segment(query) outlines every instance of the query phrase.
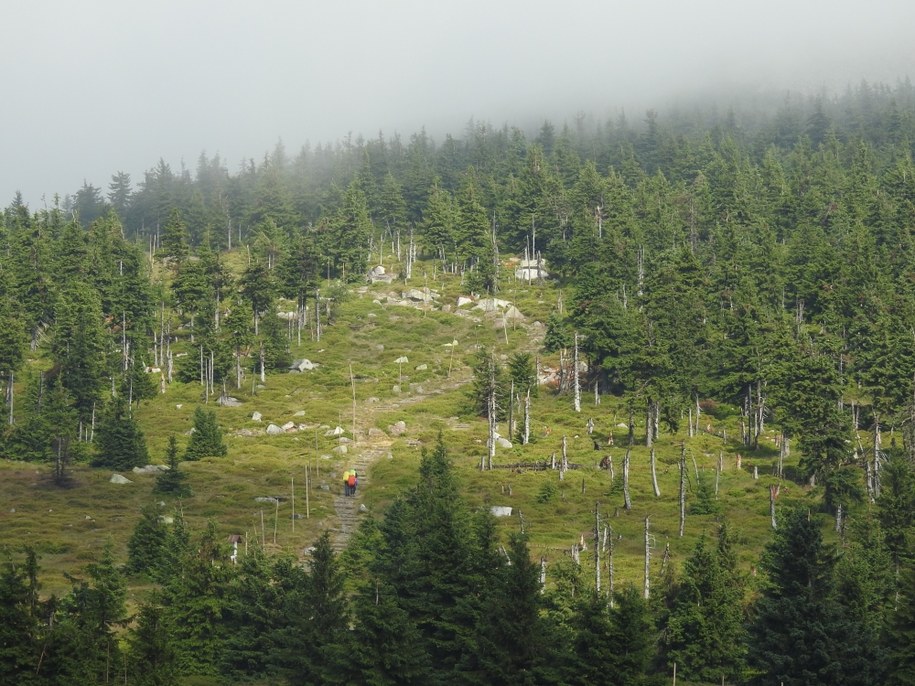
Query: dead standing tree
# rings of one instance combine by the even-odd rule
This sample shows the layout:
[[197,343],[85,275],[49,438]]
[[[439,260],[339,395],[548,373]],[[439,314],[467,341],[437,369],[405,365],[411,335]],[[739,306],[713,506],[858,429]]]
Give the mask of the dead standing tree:
[[680,477],[679,482],[679,493],[678,497],[679,511],[679,537],[683,537],[685,528],[686,510],[686,489],[687,475],[685,457],[685,443],[682,443],[679,464]]

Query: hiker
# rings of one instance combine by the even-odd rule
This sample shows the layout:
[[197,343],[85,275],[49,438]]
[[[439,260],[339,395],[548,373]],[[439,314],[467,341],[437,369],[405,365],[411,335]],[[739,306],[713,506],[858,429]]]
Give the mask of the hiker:
[[357,479],[357,475],[355,470],[350,470],[348,474],[348,481],[349,495],[354,496],[356,491]]
[[344,496],[348,496],[352,495],[349,481],[350,475],[350,470],[346,470],[343,475],[344,492]]

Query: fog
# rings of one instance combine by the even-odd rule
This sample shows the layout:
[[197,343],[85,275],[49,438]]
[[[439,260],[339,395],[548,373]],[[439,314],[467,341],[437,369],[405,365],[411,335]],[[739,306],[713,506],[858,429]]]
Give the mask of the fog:
[[281,139],[290,154],[306,143],[335,142],[348,134],[408,136],[424,126],[436,138],[448,131],[460,136],[469,120],[525,126],[549,118],[559,124],[581,110],[600,118],[625,110],[640,119],[641,109],[692,93],[735,87],[753,90],[842,90],[863,80],[890,83],[915,73],[915,53],[909,36],[915,23],[915,4],[908,0],[703,0],[660,2],[501,0],[147,0],[6,0],[0,52],[0,207],[8,204],[19,189],[33,210],[77,189],[86,181],[106,191],[114,171],[130,172],[135,186],[161,157],[176,170],[183,163],[193,171],[200,152],[219,153],[233,173],[245,158],[259,159]]

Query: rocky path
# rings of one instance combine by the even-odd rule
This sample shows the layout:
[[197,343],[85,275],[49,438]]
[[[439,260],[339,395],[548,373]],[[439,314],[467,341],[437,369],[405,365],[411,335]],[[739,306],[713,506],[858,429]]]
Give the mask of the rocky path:
[[425,392],[386,399],[378,402],[363,402],[356,406],[356,434],[352,443],[347,444],[349,457],[348,466],[357,471],[359,481],[356,496],[348,497],[343,495],[342,474],[334,475],[331,486],[335,490],[334,501],[335,518],[331,531],[331,539],[335,552],[340,553],[344,550],[350,538],[359,526],[360,508],[364,489],[371,487],[372,468],[379,460],[388,458],[395,438],[375,427],[375,418],[380,415],[387,414],[422,401],[429,397],[452,391],[470,382],[472,377],[469,370],[462,370],[445,379],[431,383],[424,383]]

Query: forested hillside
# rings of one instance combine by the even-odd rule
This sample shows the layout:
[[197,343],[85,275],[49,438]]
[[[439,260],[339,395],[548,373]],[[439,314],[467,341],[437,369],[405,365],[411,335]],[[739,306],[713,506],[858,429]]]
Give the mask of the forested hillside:
[[[3,567],[0,576],[0,681],[15,683],[455,683],[596,684],[685,683],[901,684],[913,682],[915,472],[915,92],[908,81],[892,86],[862,84],[842,94],[737,100],[727,109],[698,104],[598,122],[588,115],[530,132],[471,121],[462,135],[354,138],[289,153],[282,146],[234,171],[204,153],[193,172],[160,162],[137,181],[118,171],[106,190],[89,184],[37,211],[16,198],[0,215],[0,377],[3,389]],[[356,496],[342,496],[339,474],[356,465],[361,473]],[[136,482],[110,485],[112,471]]]

